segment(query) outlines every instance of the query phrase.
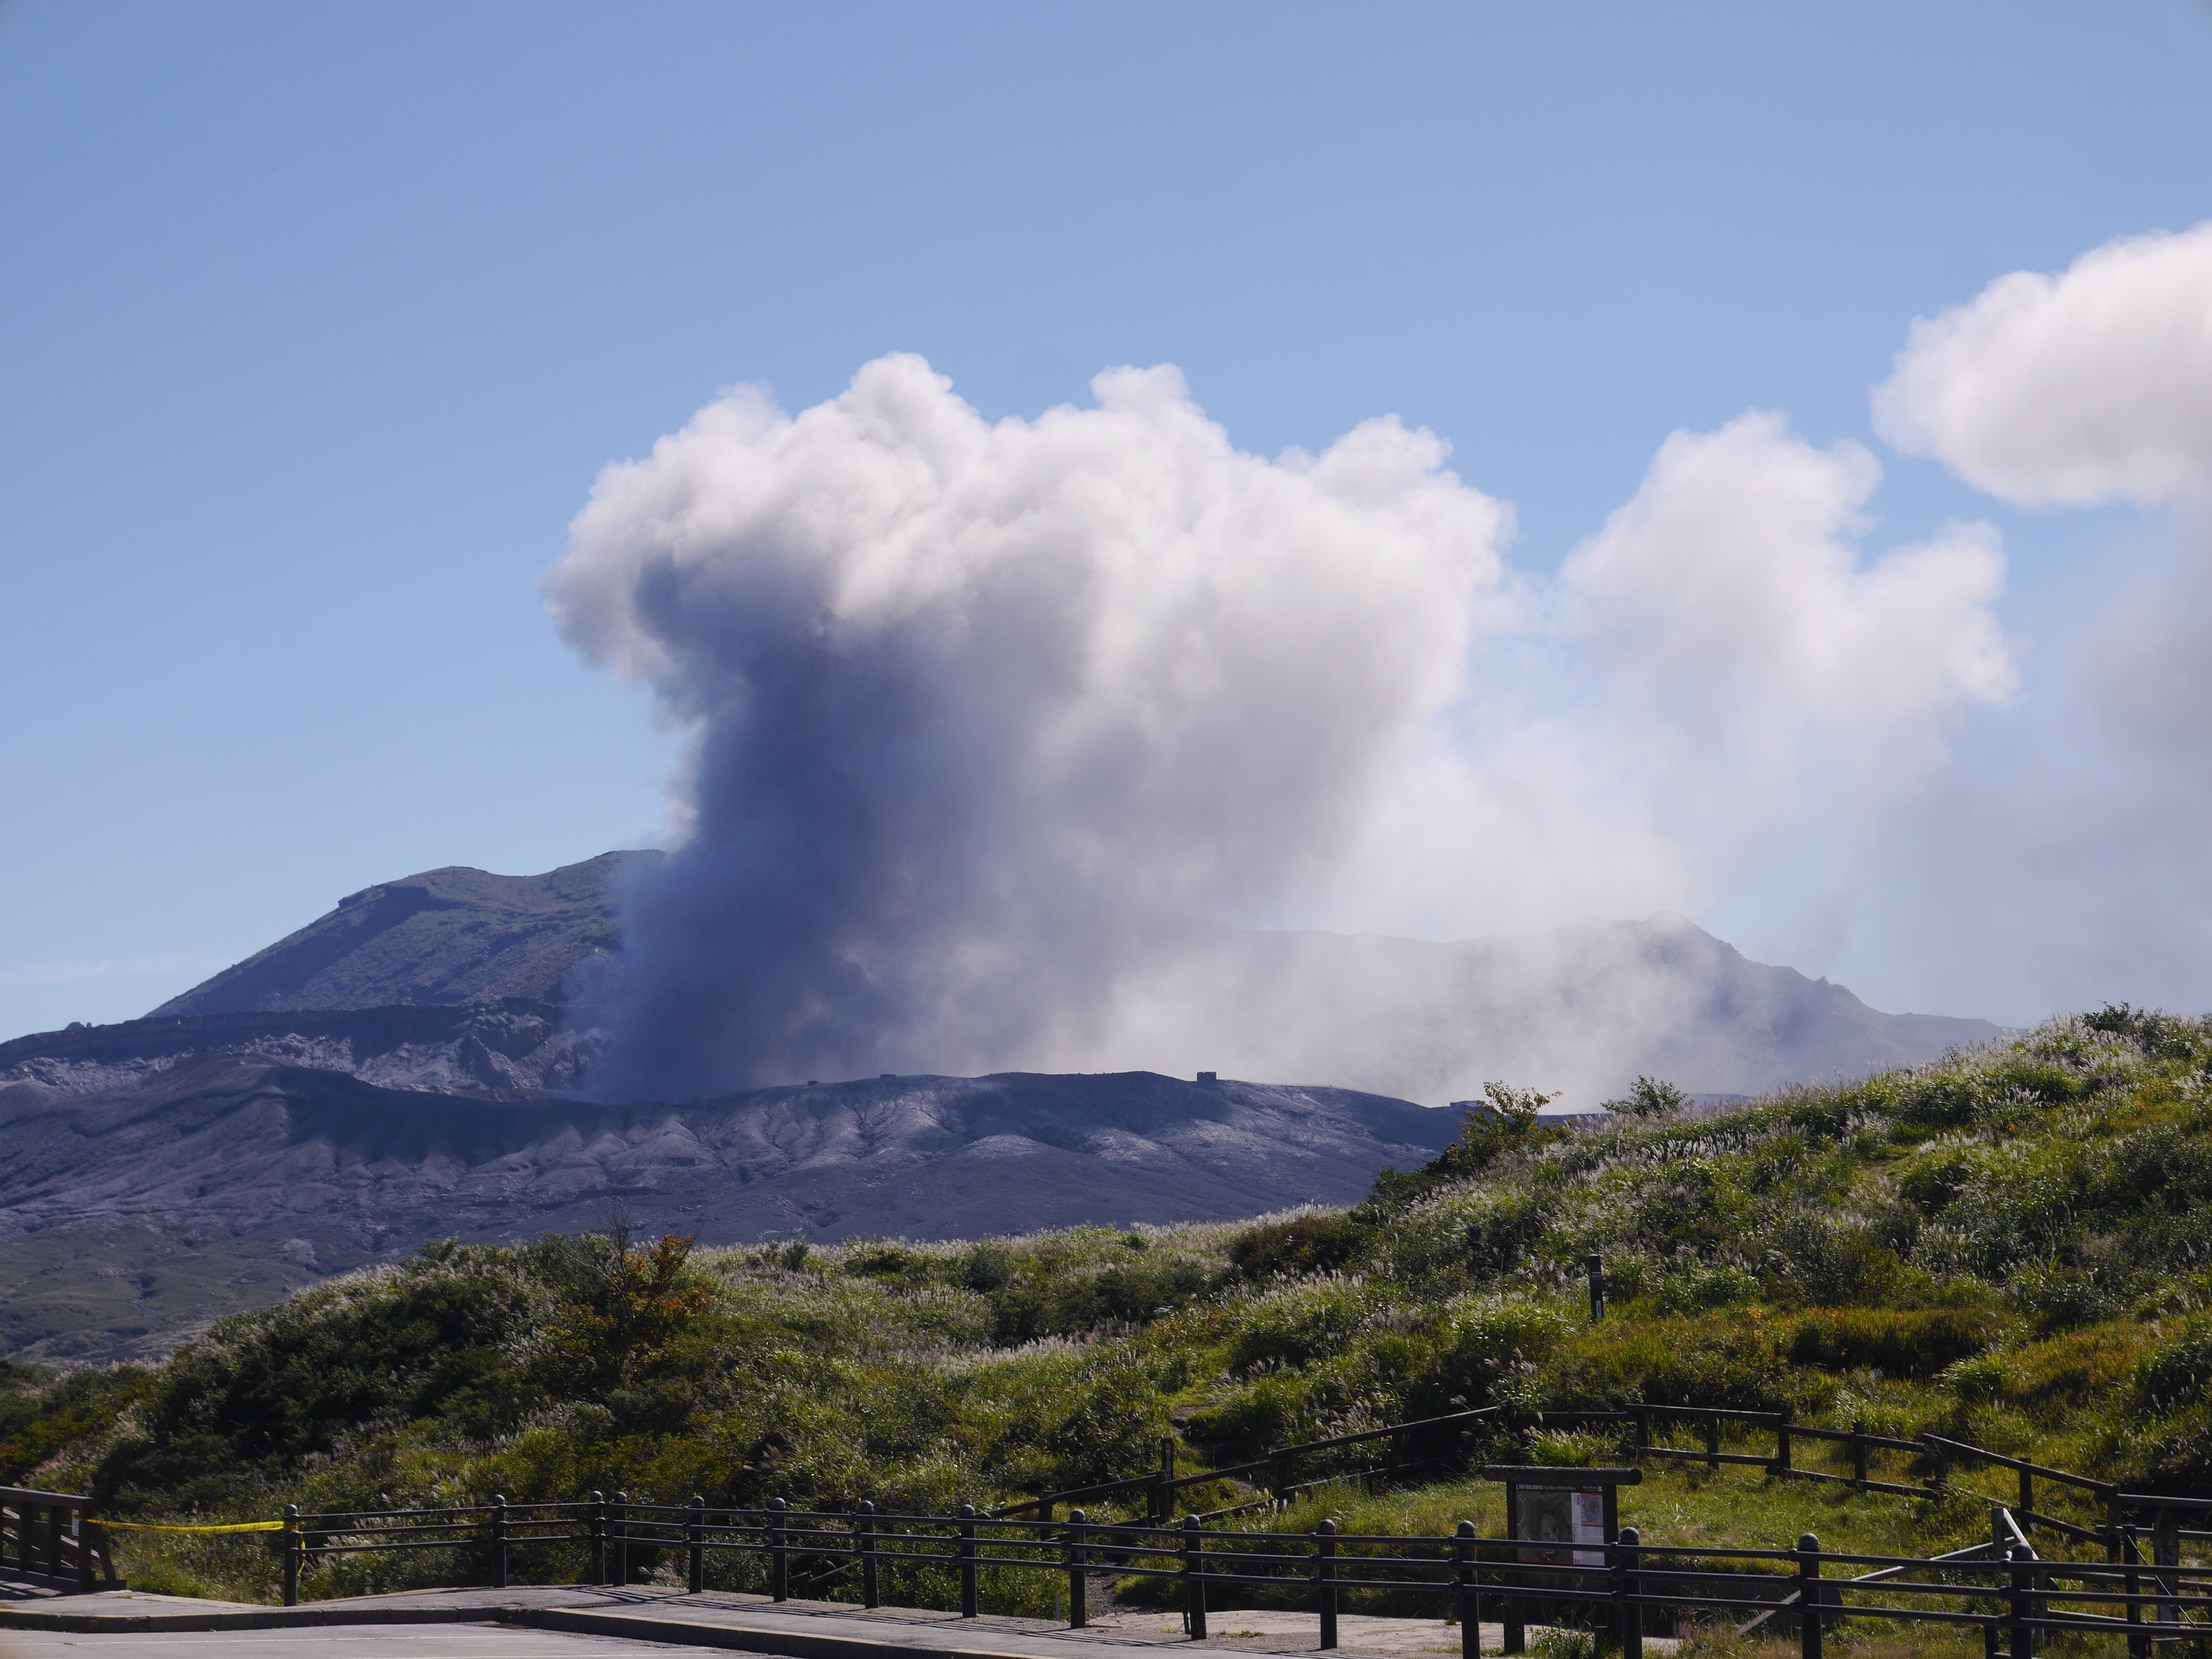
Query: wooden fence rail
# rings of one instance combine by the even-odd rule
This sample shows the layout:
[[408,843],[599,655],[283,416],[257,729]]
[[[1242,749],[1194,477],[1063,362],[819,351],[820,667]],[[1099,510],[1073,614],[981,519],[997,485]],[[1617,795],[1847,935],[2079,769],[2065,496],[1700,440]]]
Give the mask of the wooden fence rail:
[[0,1486],[0,1576],[58,1591],[86,1591],[118,1584],[102,1528],[93,1519],[94,1507],[88,1496]]
[[[2184,1565],[2162,1543],[2156,1561],[2142,1563],[2125,1528],[2118,1559],[2087,1562],[2040,1558],[2010,1511],[2001,1511],[1990,1544],[1927,1559],[1823,1551],[1809,1534],[1789,1549],[1673,1547],[1644,1540],[1631,1527],[1604,1544],[1560,1545],[1478,1536],[1471,1522],[1437,1537],[1349,1534],[1326,1520],[1310,1533],[1282,1534],[1207,1527],[1194,1514],[1177,1524],[1089,1521],[1080,1509],[1054,1522],[981,1515],[970,1505],[952,1515],[792,1509],[778,1499],[759,1508],[657,1504],[596,1492],[581,1501],[315,1513],[288,1507],[280,1540],[285,1602],[299,1602],[303,1578],[325,1560],[371,1552],[447,1551],[456,1581],[504,1588],[514,1582],[518,1553],[546,1545],[580,1546],[588,1583],[619,1586],[675,1568],[689,1593],[702,1593],[716,1558],[752,1560],[748,1577],[775,1601],[838,1581],[866,1607],[882,1606],[884,1582],[927,1572],[964,1617],[978,1616],[987,1581],[1000,1589],[1020,1575],[1045,1575],[1061,1596],[1070,1627],[1085,1626],[1098,1576],[1152,1582],[1162,1600],[1184,1608],[1194,1638],[1206,1635],[1208,1615],[1239,1602],[1305,1604],[1316,1615],[1322,1647],[1334,1647],[1339,1613],[1352,1601],[1419,1604],[1459,1622],[1462,1659],[1480,1659],[1483,1619],[1503,1625],[1502,1653],[1522,1652],[1530,1623],[1574,1623],[1606,1631],[1626,1659],[1640,1659],[1644,1634],[1716,1618],[1795,1626],[1805,1659],[1821,1659],[1825,1634],[1844,1620],[1971,1626],[2018,1659],[2054,1634],[2110,1637],[2143,1659],[2160,1644],[2212,1637],[2212,1569]],[[2155,1499],[2166,1510],[2212,1509],[2212,1500]]]

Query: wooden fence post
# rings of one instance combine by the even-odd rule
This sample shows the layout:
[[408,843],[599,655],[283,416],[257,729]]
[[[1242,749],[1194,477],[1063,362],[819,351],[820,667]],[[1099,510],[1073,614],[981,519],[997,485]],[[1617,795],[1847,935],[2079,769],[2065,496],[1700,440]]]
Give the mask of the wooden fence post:
[[[1518,1591],[1524,1577],[1518,1571],[1510,1569],[1506,1574],[1500,1649],[1504,1656],[1518,1656],[1525,1651],[1524,1604]],[[1506,1521],[1505,1534],[1509,1539],[1518,1539],[1517,1482],[1509,1480],[1504,1483]],[[1510,1553],[1516,1564],[1522,1558],[1517,1547]]]
[[300,1525],[300,1510],[296,1504],[287,1504],[283,1510],[284,1526],[281,1534],[283,1547],[283,1604],[288,1607],[299,1606],[301,1572],[301,1547],[303,1539]]
[[1480,1603],[1475,1565],[1475,1528],[1472,1521],[1462,1520],[1456,1526],[1454,1547],[1462,1659],[1480,1659]]
[[860,1558],[863,1603],[866,1609],[873,1610],[880,1605],[879,1577],[874,1504],[869,1500],[861,1500],[856,1518]]
[[1863,1487],[1868,1480],[1869,1449],[1866,1443],[1863,1419],[1854,1419],[1851,1427],[1850,1451],[1854,1480]]
[[2031,1610],[2030,1573],[2031,1551],[2024,1545],[2014,1544],[2007,1553],[2012,1564],[2008,1601],[2009,1649],[2011,1659],[2033,1659],[2033,1634],[2027,1623]]
[[494,1494],[489,1508],[490,1561],[492,1588],[503,1589],[508,1586],[508,1522],[507,1500],[502,1494]]
[[629,1583],[629,1509],[626,1492],[618,1490],[614,1495],[611,1518],[613,1528],[611,1540],[613,1546],[612,1580],[616,1587],[624,1587]]
[[2159,1598],[2154,1613],[2160,1624],[2180,1624],[2185,1615],[2179,1603],[2164,1598],[2177,1596],[2180,1589],[2178,1570],[2180,1561],[2179,1522],[2172,1509],[2161,1508],[2158,1511],[2153,1529],[2154,1576]]
[[1081,1507],[1070,1510],[1066,1539],[1066,1565],[1070,1628],[1079,1629],[1087,1627],[1086,1571],[1086,1513]]
[[705,1524],[705,1504],[703,1495],[695,1493],[687,1507],[690,1511],[686,1520],[687,1555],[687,1591],[693,1595],[703,1594],[706,1535]]
[[1707,1456],[1707,1467],[1716,1470],[1719,1469],[1720,1420],[1717,1415],[1710,1415],[1704,1419],[1705,1447]]
[[76,1545],[77,1583],[81,1592],[88,1593],[95,1589],[93,1541],[94,1533],[93,1524],[82,1511],[72,1510],[72,1522]]
[[977,1583],[976,1511],[973,1504],[963,1504],[960,1511],[959,1575],[960,1578],[961,1615],[964,1620],[979,1617]]
[[781,1497],[769,1499],[770,1591],[773,1601],[779,1603],[788,1600],[789,1583],[787,1524],[786,1521],[787,1504]]
[[1585,1256],[1585,1268],[1588,1279],[1589,1302],[1589,1317],[1592,1323],[1602,1321],[1606,1312],[1605,1285],[1601,1254],[1591,1253]]
[[1183,1523],[1183,1572],[1189,1635],[1193,1641],[1202,1642],[1207,1639],[1203,1534],[1200,1517],[1194,1513],[1186,1515]]
[[1792,1456],[1793,1453],[1790,1410],[1786,1407],[1780,1412],[1776,1428],[1777,1450],[1775,1466],[1777,1472],[1790,1472],[1793,1468]]
[[1337,1526],[1334,1519],[1325,1518],[1318,1522],[1315,1534],[1316,1552],[1315,1574],[1320,1632],[1318,1646],[1324,1650],[1334,1650],[1338,1645],[1336,1583],[1333,1573]]
[[1801,1535],[1797,1544],[1799,1572],[1798,1608],[1802,1659],[1821,1659],[1823,1631],[1819,1541],[1816,1535],[1809,1533]]
[[2148,1659],[2151,1650],[2150,1637],[2143,1631],[2143,1609],[2141,1601],[2142,1578],[2138,1570],[2140,1553],[2132,1527],[2120,1532],[2122,1551],[2125,1567],[2124,1588],[2128,1598],[2124,1616],[2130,1627],[2128,1640],[2130,1659]]
[[1635,1527],[1626,1527],[1620,1530],[1613,1571],[1617,1625],[1616,1637],[1620,1659],[1642,1659],[1641,1614],[1638,1597],[1640,1592],[1640,1576],[1637,1571],[1640,1534]]
[[607,1581],[606,1522],[606,1504],[603,1492],[594,1490],[589,1494],[590,1513],[588,1520],[589,1544],[592,1584],[604,1587]]

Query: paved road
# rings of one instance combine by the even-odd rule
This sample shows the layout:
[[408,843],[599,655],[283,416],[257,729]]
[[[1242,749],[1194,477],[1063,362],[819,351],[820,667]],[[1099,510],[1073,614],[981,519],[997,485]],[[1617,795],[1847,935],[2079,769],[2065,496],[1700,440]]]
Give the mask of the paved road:
[[644,1659],[645,1656],[705,1655],[715,1650],[489,1626],[434,1626],[149,1633],[74,1634],[0,1630],[0,1659],[224,1659],[234,1654],[242,1659]]

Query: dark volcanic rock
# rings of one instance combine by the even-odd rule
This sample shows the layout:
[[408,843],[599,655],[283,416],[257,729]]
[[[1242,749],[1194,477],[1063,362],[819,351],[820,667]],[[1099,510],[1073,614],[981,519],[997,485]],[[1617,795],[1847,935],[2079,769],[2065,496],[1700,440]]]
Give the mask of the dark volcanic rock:
[[[1300,1203],[1352,1201],[1384,1165],[1418,1164],[1454,1137],[1456,1115],[1350,1091],[1243,1084],[1194,1085],[1154,1075],[915,1077],[776,1088],[687,1104],[599,1106],[574,1101],[497,1102],[380,1088],[338,1073],[206,1052],[107,1091],[65,1093],[25,1082],[0,1088],[0,1133],[11,1153],[0,1176],[0,1268],[27,1246],[51,1253],[70,1236],[169,1239],[190,1251],[308,1262],[325,1273],[386,1258],[431,1238],[511,1239],[597,1225],[608,1202],[620,1200],[640,1227],[691,1233],[709,1244],[777,1236],[824,1242],[860,1236],[965,1237],[1073,1224],[1238,1218]],[[77,1353],[94,1358],[126,1344],[77,1332]]]
[[334,911],[153,1011],[155,1017],[247,1012],[356,1009],[414,1004],[459,1004],[516,998],[558,1003],[575,996],[574,976],[620,950],[612,890],[624,869],[660,855],[648,852],[617,852],[533,877],[506,877],[454,866],[368,888],[341,900]]

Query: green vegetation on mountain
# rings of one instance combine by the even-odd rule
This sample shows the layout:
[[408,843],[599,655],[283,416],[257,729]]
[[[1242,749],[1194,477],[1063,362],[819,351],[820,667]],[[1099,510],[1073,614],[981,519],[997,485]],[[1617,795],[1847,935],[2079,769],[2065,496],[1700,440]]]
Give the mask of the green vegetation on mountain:
[[[697,1249],[608,1232],[509,1249],[441,1245],[225,1320],[162,1365],[50,1374],[0,1370],[0,1481],[91,1490],[111,1515],[266,1516],[287,1500],[313,1509],[576,1496],[594,1488],[655,1498],[943,1510],[1111,1479],[1152,1466],[1162,1435],[1179,1437],[1187,1468],[1226,1466],[1285,1443],[1497,1402],[1531,1411],[1655,1402],[1790,1410],[1799,1420],[1907,1437],[1928,1430],[2150,1491],[2212,1488],[2212,1026],[2123,1006],[2053,1022],[2014,1041],[1701,1119],[1649,1079],[1606,1130],[1575,1135],[1543,1125],[1527,1091],[1497,1086],[1458,1144],[1421,1170],[1386,1175],[1355,1209],[1124,1234],[1095,1229],[985,1243]],[[1792,1528],[1887,1548],[1985,1534],[1986,1519],[1966,1508],[1698,1469],[1656,1476],[1632,1498],[1655,1536],[1782,1544]],[[1484,1492],[1464,1486],[1328,1500],[1373,1527],[1480,1514]],[[1571,1462],[1611,1455],[1595,1435],[1546,1433],[1510,1450]],[[1604,1322],[1589,1323],[1580,1264],[1601,1251],[1612,1302]],[[1250,1525],[1310,1527],[1311,1505]]]

